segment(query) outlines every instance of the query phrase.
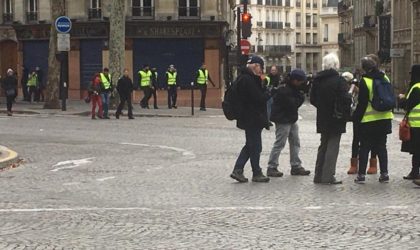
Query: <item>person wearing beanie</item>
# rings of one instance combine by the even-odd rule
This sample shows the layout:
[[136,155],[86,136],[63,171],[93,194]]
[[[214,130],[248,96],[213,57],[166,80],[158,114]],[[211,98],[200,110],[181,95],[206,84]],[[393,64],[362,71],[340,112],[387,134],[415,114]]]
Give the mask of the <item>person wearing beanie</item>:
[[341,184],[343,183],[335,178],[336,166],[342,134],[346,132],[346,120],[334,117],[335,105],[345,105],[346,96],[348,91],[348,87],[346,82],[337,71],[339,67],[339,58],[334,54],[328,54],[323,59],[323,70],[317,74],[314,80],[310,100],[312,105],[316,107],[317,111],[317,133],[321,134],[321,141],[318,152],[315,169],[314,183],[325,184]]
[[409,180],[413,180],[415,184],[420,186],[420,144],[420,65],[413,65],[411,69],[411,77],[410,86],[406,95],[401,94],[399,97],[402,101],[402,106],[407,112],[408,121],[410,126],[411,137],[409,141],[402,143],[402,147],[401,151],[409,153],[412,155],[412,167],[410,173],[402,178]]
[[250,159],[253,174],[252,181],[255,182],[268,182],[269,178],[263,175],[260,165],[260,157],[262,149],[262,129],[268,127],[266,103],[270,96],[265,91],[263,86],[261,77],[264,67],[264,62],[259,56],[251,56],[247,62],[246,67],[242,68],[240,74],[235,81],[237,85],[237,91],[238,99],[242,108],[243,112],[239,112],[239,115],[237,119],[237,127],[245,131],[246,142],[241,151],[236,161],[233,171],[230,176],[232,178],[241,183],[248,182],[248,180],[243,174],[245,165]]
[[385,83],[390,81],[383,71],[382,73],[378,67],[378,62],[370,56],[366,56],[361,59],[361,65],[364,72],[359,84],[359,91],[357,107],[353,115],[353,122],[360,123],[359,129],[360,135],[359,165],[357,178],[355,180],[356,183],[364,183],[369,153],[371,151],[376,152],[379,158],[380,172],[379,182],[389,182],[388,169],[388,156],[386,144],[387,144],[387,135],[392,133],[392,125],[393,115],[392,110],[381,112],[374,109],[371,104],[373,96],[373,82],[377,80]]
[[279,157],[286,144],[287,139],[289,141],[290,149],[290,157],[291,175],[298,175],[305,176],[310,174],[310,172],[302,167],[302,162],[299,156],[300,146],[299,130],[297,122],[298,120],[298,110],[304,102],[304,96],[299,90],[300,86],[307,80],[305,72],[300,69],[294,69],[289,75],[286,80],[286,83],[273,92],[274,98],[270,120],[275,123],[276,135],[276,139],[270,154],[267,171],[267,176],[272,177],[282,177],[283,173],[278,170],[279,162]]

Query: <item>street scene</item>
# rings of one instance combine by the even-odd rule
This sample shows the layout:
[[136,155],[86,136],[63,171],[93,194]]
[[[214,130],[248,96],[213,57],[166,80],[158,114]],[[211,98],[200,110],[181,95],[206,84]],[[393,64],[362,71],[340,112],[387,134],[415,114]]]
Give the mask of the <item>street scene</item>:
[[0,191],[0,250],[31,249],[390,249],[420,249],[418,222],[420,179],[420,43],[420,1],[410,0],[87,0],[80,1],[50,0],[1,0],[0,5]]
[[[289,153],[287,147],[281,156],[279,169],[285,172],[285,177],[271,179],[268,184],[258,183],[238,184],[228,176],[244,141],[242,132],[235,128],[235,124],[226,120],[220,110],[209,110],[210,114],[192,117],[139,117],[143,113],[135,108],[135,120],[123,118],[92,122],[89,116],[50,114],[17,114],[12,117],[0,116],[2,143],[15,150],[24,161],[19,167],[0,172],[0,222],[0,249],[417,249],[420,242],[417,223],[419,189],[412,183],[401,178],[410,170],[410,156],[400,152],[401,144],[396,133],[398,121],[393,121],[394,133],[388,138],[390,182],[385,184],[377,182],[378,175],[369,175],[365,186],[353,183],[354,175],[347,175],[351,148],[351,125],[343,137],[337,167],[337,178],[343,179],[344,185],[315,185],[312,176],[290,176]],[[315,109],[305,102],[301,112],[300,126],[303,166],[313,172],[319,138],[315,133]],[[275,138],[274,131],[264,130],[261,167],[266,168],[270,149]],[[251,177],[250,165],[246,165],[245,175]]]

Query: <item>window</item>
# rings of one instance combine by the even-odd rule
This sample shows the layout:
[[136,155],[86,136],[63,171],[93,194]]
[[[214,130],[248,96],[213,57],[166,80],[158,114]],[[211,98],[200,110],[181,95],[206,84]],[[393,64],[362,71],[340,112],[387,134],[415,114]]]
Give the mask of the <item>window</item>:
[[38,4],[37,0],[27,0],[27,21],[29,22],[33,21],[37,21],[38,19]]
[[152,17],[154,16],[153,1],[151,0],[132,0],[132,16],[135,17]]
[[328,24],[325,24],[324,29],[324,42],[328,42],[328,35],[329,33],[328,28]]
[[296,67],[298,68],[302,68],[302,58],[301,53],[296,53]]
[[200,8],[199,4],[199,0],[179,0],[179,16],[182,17],[199,17],[199,12],[200,14],[199,8]]
[[298,11],[296,14],[296,27],[299,28],[301,27],[301,15]]
[[317,33],[314,33],[313,36],[313,44],[318,44],[318,37]]
[[296,33],[296,42],[297,44],[301,44],[301,33],[297,32],[299,33]]
[[311,34],[310,33],[306,33],[306,44],[310,44],[311,42]]
[[311,0],[307,0],[306,5],[307,8],[310,8],[311,6]]
[[7,23],[8,22],[12,22],[13,20],[13,4],[12,0],[4,0],[3,7],[4,5],[3,18],[3,22]]
[[90,7],[88,13],[89,20],[90,19],[101,19],[102,17],[101,4],[101,0],[90,0]]
[[301,6],[301,0],[296,0],[296,7],[300,8]]
[[287,32],[286,37],[286,44],[289,45],[290,43],[290,36]]
[[311,26],[311,14],[306,14],[306,28],[310,28]]
[[315,27],[315,29],[318,25],[317,26],[318,20],[317,14],[313,14],[313,27]]

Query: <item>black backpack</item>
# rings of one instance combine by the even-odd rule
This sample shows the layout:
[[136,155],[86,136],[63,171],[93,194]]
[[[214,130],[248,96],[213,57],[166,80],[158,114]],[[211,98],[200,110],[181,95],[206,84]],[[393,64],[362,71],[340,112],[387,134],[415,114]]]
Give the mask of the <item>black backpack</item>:
[[[353,102],[353,97],[350,93],[346,92],[344,93],[337,93],[337,96],[335,97],[334,104],[333,116],[336,120],[345,121],[351,121],[353,112],[352,108]],[[347,84],[344,78],[340,77],[341,84]]]
[[222,104],[222,108],[225,116],[228,120],[235,120],[239,118],[242,111],[242,105],[238,91],[238,83],[240,79],[240,75],[235,81],[227,86]]
[[392,110],[396,106],[396,102],[392,84],[388,80],[383,77],[382,79],[373,79],[373,97],[371,101],[372,108],[377,111],[383,112]]

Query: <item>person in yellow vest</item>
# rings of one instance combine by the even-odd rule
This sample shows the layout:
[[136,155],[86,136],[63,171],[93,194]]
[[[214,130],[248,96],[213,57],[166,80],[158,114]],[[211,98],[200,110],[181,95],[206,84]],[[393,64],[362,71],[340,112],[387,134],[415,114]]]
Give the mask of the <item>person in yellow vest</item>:
[[420,166],[420,65],[413,65],[411,69],[411,80],[407,95],[400,95],[399,98],[403,100],[402,103],[403,108],[407,111],[408,116],[408,120],[410,127],[411,136],[410,141],[402,143],[401,151],[410,153],[412,156],[412,168],[410,172],[404,179],[410,180],[414,180],[415,184],[420,186],[420,172],[419,174]]
[[210,76],[205,64],[203,63],[201,67],[198,71],[196,77],[196,84],[199,88],[201,93],[200,110],[202,111],[206,111],[206,107],[205,102],[207,90],[207,83],[210,82],[214,88],[215,86],[215,85]]
[[149,109],[149,101],[152,95],[152,73],[150,69],[149,65],[144,65],[142,70],[138,71],[140,89],[144,92],[144,96],[140,102],[140,107],[145,108]]
[[176,103],[177,99],[177,92],[178,74],[176,68],[175,69],[174,65],[170,65],[167,72],[166,73],[166,79],[168,95],[168,109],[174,108],[175,110],[177,107]]
[[28,91],[28,96],[29,102],[33,103],[31,102],[33,101],[35,97],[38,84],[38,76],[35,70],[30,74],[29,73],[27,85]]
[[356,183],[364,183],[369,153],[371,151],[377,153],[380,165],[380,173],[379,182],[389,182],[388,169],[388,156],[386,144],[387,142],[387,135],[392,133],[392,125],[393,115],[392,110],[381,112],[374,109],[371,104],[373,97],[373,84],[374,80],[380,80],[385,82],[389,82],[389,78],[382,72],[378,68],[378,66],[374,59],[368,56],[361,59],[362,68],[365,73],[362,77],[359,86],[358,104],[353,116],[354,122],[360,122],[360,140],[359,163],[358,175],[355,180]]
[[106,119],[110,119],[108,113],[109,112],[110,96],[113,90],[112,80],[111,75],[108,68],[104,68],[103,72],[101,74],[100,72],[101,86],[101,94],[103,109],[103,118]]

